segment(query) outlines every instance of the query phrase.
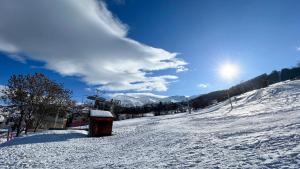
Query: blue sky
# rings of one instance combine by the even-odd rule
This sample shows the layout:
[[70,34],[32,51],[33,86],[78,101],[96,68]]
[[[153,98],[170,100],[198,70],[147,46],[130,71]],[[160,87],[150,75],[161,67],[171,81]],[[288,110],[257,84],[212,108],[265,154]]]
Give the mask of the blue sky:
[[[2,21],[0,16],[0,26],[6,24],[7,28],[0,29],[0,48],[2,52],[0,56],[0,84],[5,85],[10,75],[27,73],[42,72],[58,82],[64,83],[66,88],[73,90],[75,99],[80,102],[84,95],[92,94],[96,88],[103,87],[111,92],[144,92],[162,95],[196,95],[224,88],[264,73],[270,73],[272,70],[295,66],[300,59],[300,32],[300,1],[294,0],[200,0],[153,0],[149,1],[129,0],[123,0],[105,1],[101,3],[99,15],[103,15],[105,24],[102,32],[90,28],[91,34],[83,34],[78,37],[71,38],[70,42],[76,40],[89,43],[93,42],[99,46],[104,45],[106,54],[110,56],[105,60],[101,52],[96,57],[99,61],[99,67],[109,67],[112,63],[121,64],[116,67],[112,67],[111,73],[106,77],[104,72],[98,69],[89,69],[90,62],[86,67],[81,59],[86,56],[86,51],[94,50],[93,45],[86,46],[81,43],[75,43],[67,50],[58,45],[55,49],[52,42],[63,41],[70,36],[59,39],[51,39],[51,34],[64,36],[63,30],[67,31],[66,27],[59,27],[66,17],[49,22],[50,13],[55,9],[62,7],[74,7],[66,0],[66,3],[56,3],[51,9],[51,4],[45,5],[45,9],[38,10],[43,4],[34,5],[27,3],[33,12],[29,13],[25,10],[19,10],[19,18],[12,16],[6,11],[2,9],[1,17],[13,18],[8,22]],[[237,64],[240,71],[238,76],[233,80],[229,82],[221,78],[218,72],[219,68],[227,62]],[[74,34],[87,29],[79,26],[74,28],[75,24],[84,25],[81,20],[74,20],[72,30],[77,30]],[[109,44],[90,38],[85,38],[100,34],[99,38],[108,38]],[[130,66],[123,66],[122,62],[131,66],[145,65],[140,67],[146,71],[135,70],[131,72]],[[148,63],[147,59],[139,59],[140,55],[152,57],[154,61],[160,58],[159,62]],[[81,46],[84,51],[82,56],[78,55],[70,61],[68,57],[74,53],[71,52],[81,53]],[[70,10],[67,14],[56,12],[64,16],[73,17],[82,17],[71,13],[75,10]],[[121,39],[122,41],[111,40],[105,33],[110,34],[112,32],[113,36]],[[84,7],[76,8],[82,12],[87,12],[90,8]],[[27,24],[21,14],[31,16]],[[18,5],[7,1],[5,5],[12,7]],[[41,17],[36,17],[35,13],[45,11]],[[93,8],[94,3],[82,4]],[[42,29],[48,29],[49,25],[54,27],[51,31]],[[64,62],[57,61],[57,57],[61,57]],[[43,24],[36,25],[36,21],[42,21]],[[92,55],[86,59],[96,59]],[[187,71],[177,72],[181,69],[188,69]],[[167,59],[170,64],[162,63]],[[148,46],[155,48],[152,52]],[[115,69],[120,72],[114,75]],[[42,43],[48,44],[43,46],[38,46]],[[118,79],[125,82],[119,84]],[[109,79],[115,75],[116,79]],[[131,58],[136,54],[136,59]],[[65,51],[61,53],[57,53],[61,50]],[[110,58],[114,61],[110,64]],[[76,63],[82,63],[79,67]],[[14,26],[19,28],[10,29]],[[136,65],[133,61],[138,60]],[[128,83],[131,85],[121,86]],[[128,72],[128,78],[133,80],[126,79]],[[51,45],[51,49],[46,48]],[[57,30],[61,32],[53,32]],[[58,50],[54,52],[50,50]]]

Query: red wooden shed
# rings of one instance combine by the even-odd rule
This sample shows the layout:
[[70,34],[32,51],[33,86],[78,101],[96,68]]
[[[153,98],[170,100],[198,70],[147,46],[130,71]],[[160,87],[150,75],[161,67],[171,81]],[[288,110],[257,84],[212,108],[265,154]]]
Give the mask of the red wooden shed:
[[112,133],[113,120],[113,116],[111,112],[102,110],[90,110],[90,117],[89,132],[89,136],[94,137],[106,136],[110,136]]

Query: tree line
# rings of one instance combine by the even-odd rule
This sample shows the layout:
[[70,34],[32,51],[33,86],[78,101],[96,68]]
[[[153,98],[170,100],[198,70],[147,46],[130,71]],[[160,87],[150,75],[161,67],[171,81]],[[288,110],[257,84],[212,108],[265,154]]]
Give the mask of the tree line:
[[116,120],[118,120],[121,114],[122,115],[130,115],[138,117],[142,116],[148,113],[152,113],[156,116],[172,113],[177,113],[184,112],[188,110],[188,102],[169,103],[157,102],[159,103],[146,104],[142,106],[127,107],[120,104],[114,104],[117,103],[113,100],[108,100],[110,101],[103,101],[99,102],[95,101],[95,105],[93,107],[94,109],[98,109],[110,111],[114,114]]

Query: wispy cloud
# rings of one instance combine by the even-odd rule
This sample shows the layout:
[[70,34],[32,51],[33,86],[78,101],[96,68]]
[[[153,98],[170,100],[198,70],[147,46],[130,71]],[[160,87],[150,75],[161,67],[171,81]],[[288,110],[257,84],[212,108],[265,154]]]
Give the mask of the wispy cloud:
[[300,51],[300,47],[299,47],[295,49],[298,51]]
[[166,98],[167,96],[152,94],[154,93],[113,93],[108,95],[109,97],[113,97],[123,95],[133,97],[138,98],[142,96],[149,96],[159,98]]
[[19,55],[15,54],[11,54],[7,56],[9,57],[14,60],[15,60],[24,64],[26,63],[26,59],[23,57]]
[[176,70],[177,73],[182,72],[188,71],[188,68],[184,66],[178,66]]
[[[77,76],[89,85],[93,85],[98,86],[105,90],[120,91],[124,90],[145,91],[166,91],[169,83],[178,77],[170,74],[155,76],[150,72],[167,69],[176,69],[178,72],[186,70],[185,66],[187,63],[183,60],[178,58],[178,54],[143,44],[127,37],[128,25],[124,24],[109,11],[103,1],[89,0],[61,0],[41,1],[27,0],[29,1],[7,0],[0,1],[0,50],[11,54],[17,60],[23,62],[28,59],[45,62],[44,68],[53,70],[65,76]],[[18,53],[26,54],[22,59]]]
[[206,83],[205,83],[201,83],[197,85],[199,88],[206,88],[210,85]]
[[92,92],[92,88],[88,87],[84,89],[86,90],[84,91],[91,92]]

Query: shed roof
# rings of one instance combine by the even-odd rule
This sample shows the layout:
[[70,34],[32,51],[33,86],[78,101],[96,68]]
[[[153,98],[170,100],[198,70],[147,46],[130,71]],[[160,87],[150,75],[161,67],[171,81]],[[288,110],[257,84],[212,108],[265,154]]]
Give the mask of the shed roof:
[[91,110],[90,112],[90,116],[95,117],[113,117],[112,113],[108,111],[102,110]]

